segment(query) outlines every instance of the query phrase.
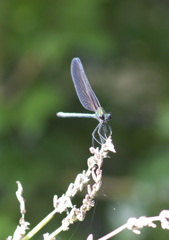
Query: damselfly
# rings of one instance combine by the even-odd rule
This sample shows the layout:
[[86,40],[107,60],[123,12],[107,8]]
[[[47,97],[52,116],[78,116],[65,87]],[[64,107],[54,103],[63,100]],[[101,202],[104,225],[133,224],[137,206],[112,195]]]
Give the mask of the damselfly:
[[94,114],[80,113],[70,113],[58,112],[56,116],[65,118],[70,117],[89,118],[93,118],[98,119],[99,123],[95,129],[92,134],[92,142],[94,146],[94,140],[100,144],[104,144],[106,140],[112,133],[111,127],[108,123],[108,122],[112,117],[111,113],[106,113],[104,109],[101,106],[93,90],[92,89],[84,71],[83,66],[79,58],[73,58],[72,62],[71,63],[71,72],[72,78],[76,92],[81,103],[83,107],[90,111],[96,112]]

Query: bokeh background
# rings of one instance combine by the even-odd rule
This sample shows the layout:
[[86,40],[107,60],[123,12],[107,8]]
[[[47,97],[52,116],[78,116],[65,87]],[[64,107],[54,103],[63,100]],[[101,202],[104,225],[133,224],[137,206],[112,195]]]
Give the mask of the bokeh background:
[[[95,238],[100,237],[126,222],[129,217],[152,216],[159,214],[161,210],[169,208],[169,94],[169,2],[162,0],[121,0],[74,0],[22,1],[0,1],[0,131],[0,239],[4,239],[8,236],[12,235],[20,217],[19,206],[15,196],[16,186],[16,181],[20,180],[23,185],[27,211],[26,218],[31,224],[30,228],[34,226],[52,210],[52,199],[55,194],[61,196],[66,190],[70,182],[74,181],[76,174],[87,168],[86,159],[90,156],[89,149],[91,145],[91,134],[97,123],[94,119],[58,119],[55,114],[59,111],[87,112],[81,105],[75,93],[70,74],[70,63],[73,57],[79,57],[83,63],[88,78],[102,105],[107,112],[112,112],[113,117],[111,123],[113,134],[113,139],[117,153],[111,154],[111,158],[104,161],[103,172],[103,185],[97,200],[96,208],[89,213],[83,223],[71,226],[70,231],[60,234],[60,239],[85,239],[89,233],[93,233]],[[127,230],[113,239],[150,239],[169,239],[169,232],[161,229],[159,224],[157,229],[143,229],[142,234],[137,236]],[[33,239],[42,239],[41,235],[45,232],[50,232],[60,225],[61,217],[57,216],[50,224]],[[76,205],[80,204],[83,195],[75,199]]]

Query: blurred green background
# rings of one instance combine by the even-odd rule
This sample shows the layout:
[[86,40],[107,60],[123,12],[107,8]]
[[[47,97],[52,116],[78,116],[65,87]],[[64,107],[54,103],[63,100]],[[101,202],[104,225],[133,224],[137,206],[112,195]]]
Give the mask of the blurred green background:
[[[23,185],[27,211],[26,220],[30,222],[32,228],[53,209],[52,204],[52,199],[55,194],[61,196],[66,190],[70,182],[74,181],[76,174],[87,168],[86,159],[90,156],[89,149],[91,145],[91,134],[97,123],[94,119],[62,119],[55,116],[57,111],[87,112],[81,105],[76,95],[70,74],[70,63],[73,57],[80,57],[88,78],[102,105],[107,112],[112,112],[113,117],[111,123],[113,134],[113,139],[117,153],[104,161],[103,172],[103,185],[98,198],[96,208],[89,213],[83,223],[71,226],[70,231],[61,234],[59,239],[85,239],[89,233],[93,233],[96,238],[100,237],[126,222],[129,217],[150,216],[158,215],[162,209],[169,209],[169,146],[169,80],[169,1],[125,0],[121,1],[101,0],[72,0],[24,1],[0,1],[0,135],[0,239],[4,239],[8,236],[12,235],[20,217],[19,206],[15,196],[16,186],[16,181],[20,180]],[[157,229],[143,229],[141,235],[137,236],[127,230],[113,239],[138,239],[169,239],[169,232],[161,229],[159,224]],[[42,239],[41,235],[45,232],[50,232],[60,225],[61,217],[57,217],[32,239]],[[82,196],[75,200],[80,205]]]

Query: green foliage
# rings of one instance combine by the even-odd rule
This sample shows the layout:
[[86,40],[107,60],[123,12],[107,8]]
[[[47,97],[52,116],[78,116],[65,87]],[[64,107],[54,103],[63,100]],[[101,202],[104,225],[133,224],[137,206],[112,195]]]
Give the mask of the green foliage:
[[[107,229],[110,218],[119,225],[124,223],[128,216],[135,215],[137,211],[128,211],[132,204],[133,209],[139,209],[139,214],[155,215],[168,206],[168,183],[169,153],[168,149],[169,121],[168,67],[169,63],[169,6],[167,1],[133,1],[90,0],[82,1],[75,0],[51,1],[17,1],[0,1],[0,76],[1,80],[0,85],[0,186],[1,193],[0,216],[0,240],[12,234],[19,218],[19,207],[16,202],[15,195],[16,186],[15,181],[20,180],[23,185],[29,219],[32,228],[52,207],[52,198],[54,194],[62,194],[70,182],[75,178],[76,172],[81,172],[86,165],[85,161],[91,142],[91,134],[96,124],[95,120],[68,119],[57,119],[55,115],[57,111],[81,112],[86,110],[81,107],[74,90],[70,75],[70,62],[73,57],[79,57],[82,61],[88,78],[104,108],[113,115],[112,123],[113,137],[117,154],[104,163],[105,186],[109,185],[109,191],[102,193],[106,196],[105,201],[95,212],[97,220],[97,211],[104,212],[99,218],[104,220],[106,226],[97,222],[97,227],[91,230],[94,234],[98,233],[98,237],[112,230],[112,226]],[[115,176],[120,180],[115,192],[107,182],[106,175],[110,177],[113,183]],[[159,236],[150,229],[144,234],[144,239],[159,239]],[[120,221],[112,218],[113,213],[109,210],[117,204],[117,214],[121,216]],[[131,180],[123,185],[123,176]],[[163,237],[162,231],[160,239],[168,239],[168,235]],[[128,214],[123,213],[124,206]],[[108,199],[112,203],[107,206]],[[108,208],[108,214],[104,214]]]

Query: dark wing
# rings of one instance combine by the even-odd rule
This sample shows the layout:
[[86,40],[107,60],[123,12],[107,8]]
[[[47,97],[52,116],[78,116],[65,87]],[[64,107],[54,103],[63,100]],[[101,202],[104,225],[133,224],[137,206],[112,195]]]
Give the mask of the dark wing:
[[79,58],[73,58],[72,62],[71,63],[71,73],[76,92],[80,101],[84,108],[91,111],[96,112],[99,107],[101,107],[99,102],[94,92],[91,87],[91,86],[86,76],[84,71],[83,66]]

